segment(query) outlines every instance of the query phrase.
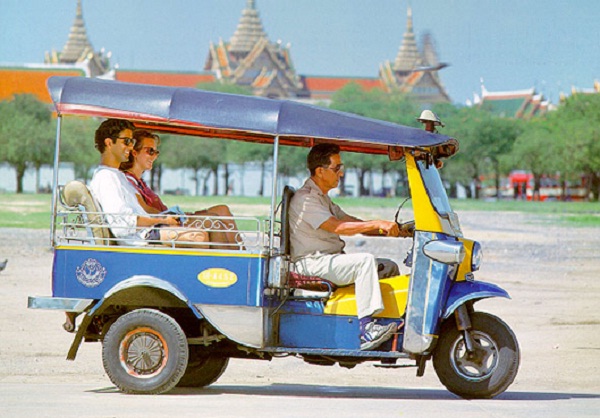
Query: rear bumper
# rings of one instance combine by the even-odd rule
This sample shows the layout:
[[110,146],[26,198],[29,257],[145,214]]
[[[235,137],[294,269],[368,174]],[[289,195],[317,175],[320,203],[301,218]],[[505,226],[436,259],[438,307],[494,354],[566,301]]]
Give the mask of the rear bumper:
[[28,297],[28,309],[35,309],[58,310],[68,312],[83,312],[94,303],[94,299],[65,298],[55,297]]

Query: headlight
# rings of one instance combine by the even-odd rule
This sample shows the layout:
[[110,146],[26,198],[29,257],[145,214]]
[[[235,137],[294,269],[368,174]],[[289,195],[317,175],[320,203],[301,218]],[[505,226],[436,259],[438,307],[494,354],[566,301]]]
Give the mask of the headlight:
[[436,240],[426,243],[423,247],[423,253],[433,260],[447,264],[460,264],[463,260],[465,255],[465,251],[463,243],[459,241],[453,241]]
[[471,270],[473,271],[477,271],[480,267],[483,257],[483,252],[481,246],[478,242],[474,242],[473,245],[471,259]]

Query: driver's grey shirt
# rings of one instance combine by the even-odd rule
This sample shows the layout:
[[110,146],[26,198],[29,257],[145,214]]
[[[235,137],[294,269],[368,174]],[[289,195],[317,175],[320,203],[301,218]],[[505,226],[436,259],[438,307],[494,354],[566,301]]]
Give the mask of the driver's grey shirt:
[[291,255],[294,262],[306,256],[315,256],[321,254],[339,254],[344,250],[345,242],[336,234],[318,228],[332,216],[341,219],[348,215],[325,194],[321,190],[310,177],[295,194],[291,201],[289,212]]

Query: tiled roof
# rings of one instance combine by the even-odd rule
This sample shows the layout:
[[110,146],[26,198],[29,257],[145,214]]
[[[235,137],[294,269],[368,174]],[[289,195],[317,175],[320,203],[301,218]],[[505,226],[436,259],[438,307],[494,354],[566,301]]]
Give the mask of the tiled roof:
[[383,88],[382,84],[379,78],[364,78],[342,77],[314,76],[303,76],[305,87],[313,93],[325,92],[332,93],[351,83],[355,83],[368,90],[375,88]]
[[143,71],[128,70],[116,70],[115,79],[119,81],[144,84],[152,84],[176,87],[195,87],[199,83],[213,82],[216,81],[215,77],[212,73],[178,72]]
[[16,94],[33,94],[41,101],[45,103],[50,103],[52,102],[48,93],[46,85],[47,79],[52,76],[85,76],[85,71],[75,68],[55,68],[42,66],[38,68],[16,67],[0,67],[0,97],[0,101],[9,99]]

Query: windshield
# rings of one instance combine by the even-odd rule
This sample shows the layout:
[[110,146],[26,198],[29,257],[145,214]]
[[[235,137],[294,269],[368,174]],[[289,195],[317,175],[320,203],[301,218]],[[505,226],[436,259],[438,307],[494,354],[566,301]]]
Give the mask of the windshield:
[[453,212],[449,203],[447,195],[438,171],[433,164],[426,164],[425,161],[418,161],[417,164],[423,179],[425,187],[433,205],[435,210],[441,215],[447,215]]

